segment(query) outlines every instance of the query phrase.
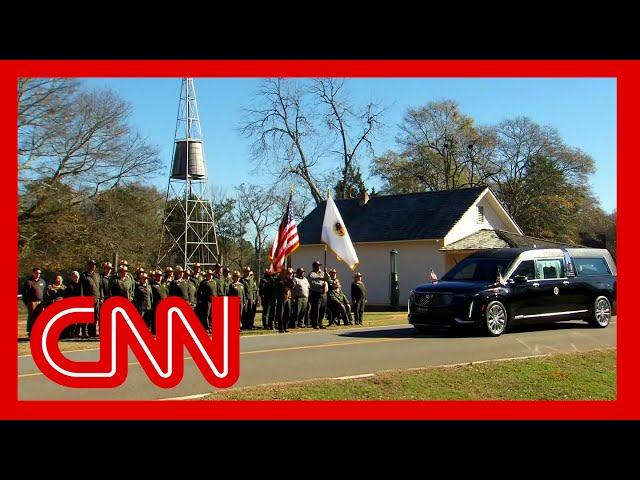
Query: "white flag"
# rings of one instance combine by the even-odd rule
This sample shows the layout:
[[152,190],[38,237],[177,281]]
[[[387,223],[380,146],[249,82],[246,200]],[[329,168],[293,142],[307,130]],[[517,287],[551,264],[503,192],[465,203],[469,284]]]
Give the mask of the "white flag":
[[344,223],[335,203],[330,195],[328,195],[321,236],[321,241],[326,244],[335,253],[337,260],[345,263],[352,271],[358,266],[359,261]]

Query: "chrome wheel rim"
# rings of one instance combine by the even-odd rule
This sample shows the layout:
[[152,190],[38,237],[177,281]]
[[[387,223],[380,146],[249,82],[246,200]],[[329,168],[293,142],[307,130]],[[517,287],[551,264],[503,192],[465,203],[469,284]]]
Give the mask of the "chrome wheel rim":
[[596,301],[595,308],[594,316],[597,323],[601,326],[607,326],[610,320],[611,310],[609,301],[606,298],[602,297]]
[[504,331],[506,323],[506,313],[504,309],[501,305],[496,304],[491,306],[488,312],[487,317],[487,326],[491,333],[495,335],[502,333]]

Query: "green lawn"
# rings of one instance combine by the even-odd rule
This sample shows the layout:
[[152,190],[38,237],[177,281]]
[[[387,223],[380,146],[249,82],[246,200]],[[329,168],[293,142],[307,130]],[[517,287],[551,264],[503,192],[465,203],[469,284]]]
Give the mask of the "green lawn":
[[201,400],[616,400],[616,348],[583,352],[578,352],[525,359],[496,362],[488,362],[450,367],[436,367],[399,371],[390,371],[379,373],[372,377],[342,380],[319,380],[218,391]]

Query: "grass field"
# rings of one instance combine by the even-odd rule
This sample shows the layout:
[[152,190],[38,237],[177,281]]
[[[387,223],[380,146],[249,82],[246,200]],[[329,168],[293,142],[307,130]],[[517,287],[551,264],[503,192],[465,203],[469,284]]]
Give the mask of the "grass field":
[[219,391],[198,400],[616,400],[616,348],[583,352],[577,352],[498,362],[494,361],[464,365],[383,372],[371,377],[340,380],[316,380]]

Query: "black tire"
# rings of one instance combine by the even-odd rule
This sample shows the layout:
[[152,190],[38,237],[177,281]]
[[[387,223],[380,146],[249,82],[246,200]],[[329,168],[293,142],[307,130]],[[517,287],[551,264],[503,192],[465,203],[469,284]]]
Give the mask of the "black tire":
[[502,334],[506,329],[508,321],[508,313],[506,308],[502,302],[497,300],[489,302],[485,310],[484,319],[484,323],[485,331],[489,336],[496,337]]
[[413,325],[416,330],[420,333],[425,334],[430,332],[430,327],[422,325]]
[[588,321],[589,325],[595,328],[606,328],[609,324],[611,317],[611,310],[612,312],[611,304],[607,297],[603,296],[600,296],[595,299],[593,306],[593,310],[592,315]]

